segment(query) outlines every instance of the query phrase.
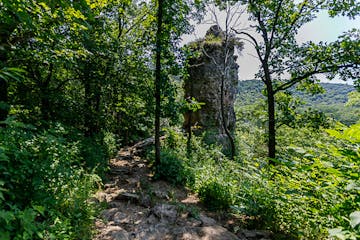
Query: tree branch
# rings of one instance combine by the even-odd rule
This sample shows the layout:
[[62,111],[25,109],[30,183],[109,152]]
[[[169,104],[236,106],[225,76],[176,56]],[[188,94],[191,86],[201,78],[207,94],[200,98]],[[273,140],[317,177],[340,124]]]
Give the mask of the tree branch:
[[237,34],[241,35],[245,35],[250,38],[256,51],[260,61],[261,61],[262,65],[264,63],[264,59],[263,59],[261,54],[260,51],[260,47],[256,39],[250,34],[246,32],[242,31],[240,32],[235,29],[232,28],[233,31]]
[[274,36],[274,35],[276,28],[279,17],[279,15],[282,5],[283,0],[281,0],[278,5],[278,7],[276,11],[275,16],[274,23],[272,27],[270,40],[269,45],[270,43],[270,49],[272,48],[272,44]]
[[326,73],[330,73],[341,69],[354,67],[357,65],[353,64],[345,64],[347,65],[331,66],[330,66],[320,69],[315,68],[314,70],[306,73],[302,75],[292,79],[289,81],[281,85],[274,90],[274,93],[276,93],[280,91],[285,90],[293,86],[303,80],[311,76],[318,74]]

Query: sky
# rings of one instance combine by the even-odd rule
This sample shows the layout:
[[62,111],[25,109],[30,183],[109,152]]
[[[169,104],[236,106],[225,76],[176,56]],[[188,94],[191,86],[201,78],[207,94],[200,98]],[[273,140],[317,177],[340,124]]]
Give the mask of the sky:
[[[352,20],[346,17],[340,17],[330,18],[325,10],[318,14],[317,18],[303,26],[299,31],[297,39],[300,42],[312,41],[317,42],[323,41],[324,42],[331,42],[336,40],[339,35],[353,28],[360,29],[360,18]],[[239,69],[239,80],[243,80],[254,79],[254,74],[257,72],[259,64],[258,59],[254,57],[255,53],[253,47],[245,42],[244,50],[240,54],[238,59]],[[211,25],[214,25],[214,21],[211,21],[209,15],[204,20],[205,23],[197,24],[193,34],[184,36],[183,43],[187,43],[196,39],[204,37],[205,33]],[[224,25],[223,20],[225,17],[224,13],[217,12],[220,25]],[[330,82],[344,83],[343,81],[335,79]],[[328,82],[325,77],[321,77],[321,82]],[[243,16],[240,21],[247,21],[247,17]]]

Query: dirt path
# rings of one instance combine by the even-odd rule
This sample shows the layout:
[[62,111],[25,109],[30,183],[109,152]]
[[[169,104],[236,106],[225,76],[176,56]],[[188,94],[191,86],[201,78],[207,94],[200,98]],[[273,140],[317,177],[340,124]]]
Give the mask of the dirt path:
[[183,188],[173,186],[163,181],[150,181],[147,162],[136,154],[138,149],[135,147],[120,150],[117,157],[111,160],[111,172],[109,176],[109,182],[105,184],[103,191],[97,193],[96,197],[100,203],[106,203],[107,207],[96,221],[96,229],[98,233],[93,240],[128,240],[132,239],[141,240],[230,240],[242,239],[244,240],[261,239],[266,240],[270,239],[268,232],[260,231],[249,231],[243,230],[239,231],[235,234],[229,231],[213,218],[209,217],[207,213],[202,209],[196,196]]

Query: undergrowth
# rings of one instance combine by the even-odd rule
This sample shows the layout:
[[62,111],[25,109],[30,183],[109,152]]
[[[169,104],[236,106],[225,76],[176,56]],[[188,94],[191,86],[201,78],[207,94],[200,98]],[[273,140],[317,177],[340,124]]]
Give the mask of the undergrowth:
[[[174,166],[186,166],[193,173],[195,181],[187,186],[197,193],[205,206],[212,210],[225,210],[237,215],[252,219],[244,223],[244,228],[258,228],[271,230],[277,236],[283,236],[287,239],[359,239],[360,208],[359,159],[359,141],[354,139],[359,130],[359,125],[355,125],[348,129],[339,126],[339,130],[325,131],[321,129],[316,131],[306,128],[292,129],[284,126],[278,132],[278,156],[275,166],[269,165],[260,146],[258,153],[251,147],[245,148],[257,140],[247,137],[250,143],[246,143],[241,137],[242,131],[246,134],[247,128],[242,128],[238,133],[238,145],[243,147],[235,161],[230,161],[221,152],[219,147],[204,145],[200,137],[193,137],[189,151],[185,135],[180,131],[168,130],[166,141],[163,147],[171,157],[168,166],[173,162],[177,162]],[[173,171],[173,175],[180,174],[186,174],[179,171]]]
[[38,129],[31,125],[27,125],[14,121],[7,121],[7,128],[0,128],[0,236],[0,240],[53,239],[91,239],[93,222],[98,210],[88,200],[91,195],[101,185],[101,179],[97,173],[102,173],[106,164],[108,151],[112,151],[110,145],[102,144],[100,139],[92,141],[84,137],[80,133],[56,123],[48,129]]

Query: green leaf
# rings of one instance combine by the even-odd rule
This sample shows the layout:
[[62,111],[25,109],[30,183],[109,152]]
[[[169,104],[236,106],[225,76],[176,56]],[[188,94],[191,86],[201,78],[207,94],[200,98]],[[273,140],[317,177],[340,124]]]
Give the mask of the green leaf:
[[0,240],[10,240],[11,238],[10,237],[10,233],[8,231],[4,232],[3,231],[2,229],[0,232]]
[[345,233],[341,227],[337,227],[339,228],[328,229],[329,235],[331,237],[335,237],[341,240],[346,240],[346,235],[345,237],[346,231]]
[[360,211],[354,211],[356,212],[352,212],[350,215],[350,223],[352,227],[353,228],[357,227],[360,223]]
[[[9,158],[8,157],[5,153],[5,151],[3,147],[0,147],[0,162],[9,162]],[[0,186],[3,186],[3,182],[1,180],[0,182]]]
[[24,77],[24,73],[26,73],[26,71],[22,69],[18,68],[9,68],[5,67],[1,69],[0,70],[0,79],[2,79],[6,81],[15,80],[15,81],[19,81]]
[[3,219],[4,220],[6,224],[10,224],[11,221],[15,220],[15,218],[14,213],[8,211],[2,210],[0,212],[0,219]]
[[352,181],[346,186],[345,190],[346,189],[347,191],[356,190],[360,190],[360,184],[356,182]]
[[40,213],[42,215],[44,215],[45,211],[45,207],[44,206],[36,205],[31,206],[33,207],[33,209]]

